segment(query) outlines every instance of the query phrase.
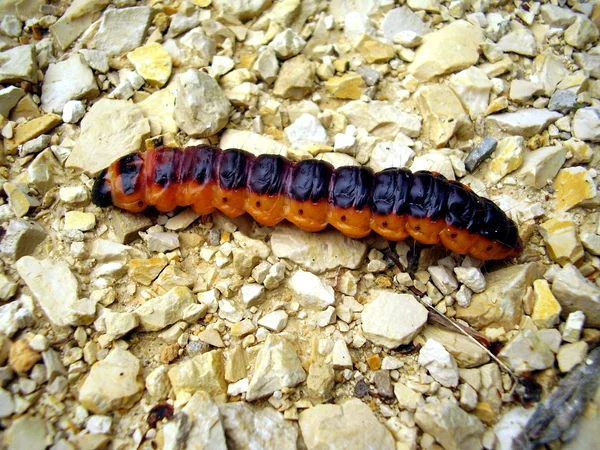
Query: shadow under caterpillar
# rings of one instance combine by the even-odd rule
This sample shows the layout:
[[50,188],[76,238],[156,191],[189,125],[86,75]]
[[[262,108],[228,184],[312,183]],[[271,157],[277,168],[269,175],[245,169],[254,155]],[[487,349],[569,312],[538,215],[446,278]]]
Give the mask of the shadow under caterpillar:
[[320,231],[330,224],[349,237],[360,238],[374,231],[388,240],[397,241],[411,237],[423,244],[442,244],[451,251],[461,254],[469,254],[481,260],[502,259],[517,256],[523,248],[515,223],[492,201],[478,196],[461,183],[448,180],[440,174],[424,171],[412,173],[406,169],[388,169],[375,173],[369,168],[352,166],[335,168],[327,162],[317,160],[291,161],[279,155],[255,155],[239,149],[222,150],[216,147],[201,145],[183,149],[164,147],[127,155],[114,162],[96,178],[91,197],[96,205],[103,207],[113,205],[137,214],[150,205],[162,212],[172,211],[179,206],[190,206],[198,214],[209,214],[217,209],[233,218],[247,212],[261,225],[272,226],[286,219],[305,231]]

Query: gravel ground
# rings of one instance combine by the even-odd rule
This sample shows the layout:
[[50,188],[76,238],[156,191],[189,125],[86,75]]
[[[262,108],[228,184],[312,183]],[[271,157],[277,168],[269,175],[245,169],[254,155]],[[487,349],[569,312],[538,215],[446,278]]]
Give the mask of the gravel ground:
[[[600,133],[600,3],[394,0],[191,0],[187,1],[83,0],[0,0],[0,127],[3,140],[0,171],[0,440],[10,450],[129,449],[510,449],[540,401],[583,362],[600,340],[600,196],[597,188]],[[517,224],[525,251],[515,259],[485,263],[433,245],[414,256],[412,240],[392,243],[374,235],[355,241],[333,229],[311,234],[286,223],[263,228],[246,215],[232,220],[218,212],[204,218],[190,210],[134,214],[112,207],[99,209],[89,198],[95,175],[126,154],[163,145],[182,147],[199,144],[281,155],[295,161],[317,158],[338,166],[365,165],[376,171],[391,167],[436,171],[495,201]],[[594,448],[600,417],[600,391],[577,420],[559,408],[548,449]],[[488,344],[498,360],[456,329],[437,323],[449,317]],[[525,403],[516,399],[523,379],[536,386]]]

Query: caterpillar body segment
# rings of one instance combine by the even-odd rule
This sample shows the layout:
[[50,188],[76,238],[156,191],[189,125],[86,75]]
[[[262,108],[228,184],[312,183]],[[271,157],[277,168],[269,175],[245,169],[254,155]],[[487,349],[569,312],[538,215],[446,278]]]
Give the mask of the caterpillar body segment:
[[285,219],[306,231],[317,232],[330,224],[349,237],[360,238],[374,231],[389,240],[396,241],[411,237],[424,244],[442,244],[455,253],[468,254],[482,260],[501,259],[518,255],[523,250],[516,226],[493,201],[478,196],[462,184],[448,180],[440,174],[423,171],[413,173],[405,169],[388,169],[375,173],[367,167],[342,167],[335,169],[327,162],[315,160],[294,162],[277,155],[255,155],[238,149],[223,150],[210,146],[201,145],[182,149],[164,147],[125,156],[113,163],[99,175],[94,184],[92,195],[94,203],[100,206],[115,206],[136,213],[151,205],[162,212],[172,211],[179,206],[189,206],[199,214],[209,214],[217,209],[233,218],[247,212],[260,224],[273,226]]

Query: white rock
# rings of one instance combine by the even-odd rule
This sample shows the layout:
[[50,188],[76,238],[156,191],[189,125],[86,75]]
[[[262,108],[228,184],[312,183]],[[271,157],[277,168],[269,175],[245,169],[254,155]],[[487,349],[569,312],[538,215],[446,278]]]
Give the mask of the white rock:
[[24,90],[18,87],[14,86],[9,86],[0,90],[0,113],[3,117],[8,118],[9,114],[12,109],[25,94]]
[[562,334],[562,339],[567,342],[572,343],[579,341],[581,334],[585,321],[585,314],[581,311],[574,311],[568,315]]
[[455,291],[458,287],[458,283],[456,279],[452,273],[449,269],[443,266],[431,266],[427,269],[430,274],[433,282],[443,295],[448,295]]
[[294,345],[285,338],[277,335],[269,334],[263,346],[257,356],[254,370],[250,381],[246,398],[249,402],[267,396],[285,387],[293,387],[305,381],[306,379],[306,374],[297,355]]
[[530,109],[524,109],[514,112],[501,113],[488,116],[486,120],[488,126],[495,127],[506,133],[528,137],[539,134],[543,131],[552,123],[563,116],[559,113],[543,109],[528,108]]
[[532,408],[526,409],[521,406],[516,406],[501,416],[500,420],[495,424],[493,430],[496,436],[496,441],[498,450],[517,450],[519,447],[513,442],[522,432],[531,416],[536,410]]
[[44,79],[41,98],[42,102],[41,106],[44,111],[54,113],[62,114],[65,106],[69,101],[74,100],[86,99],[90,100],[98,96],[99,92],[93,73],[80,54],[76,54],[65,60],[52,64],[48,68],[45,74]]
[[93,415],[88,418],[86,425],[86,430],[91,434],[109,434],[112,424],[112,418],[109,416]]
[[240,288],[242,300],[245,306],[249,308],[253,306],[257,306],[265,301],[264,294],[265,296],[265,288],[263,285],[255,283],[251,283],[249,284],[245,284]]
[[316,117],[305,113],[300,116],[296,121],[284,130],[289,141],[294,148],[301,148],[313,144],[327,144],[328,140],[327,134],[324,127]]
[[37,72],[38,68],[35,49],[34,45],[21,45],[0,53],[0,83],[27,81],[36,84],[38,75]]
[[213,57],[211,67],[213,76],[218,77],[223,75],[231,71],[235,67],[235,62],[230,58],[226,56],[221,56],[217,55]]
[[292,29],[288,28],[276,36],[269,45],[271,46],[279,58],[283,60],[290,58],[299,54],[306,45],[306,41]]
[[576,366],[584,361],[588,351],[588,345],[585,341],[581,341],[574,343],[563,344],[558,351],[556,358],[558,363],[559,369],[562,373],[568,372]]
[[85,107],[81,101],[75,100],[69,100],[64,106],[62,112],[62,118],[65,123],[76,123],[80,121],[83,117],[85,113]]
[[4,389],[0,388],[0,418],[5,418],[11,416],[15,411],[15,405],[12,394]]
[[492,83],[484,71],[476,67],[471,67],[451,76],[449,85],[460,99],[472,119],[484,114],[488,108],[490,92],[492,88]]
[[479,293],[484,291],[486,287],[485,279],[483,275],[479,269],[475,267],[457,267],[453,269],[457,279],[472,291]]
[[520,28],[505,35],[499,40],[498,45],[503,51],[508,52],[516,53],[524,56],[528,56],[532,57],[537,55],[537,43],[532,33],[527,28]]
[[422,394],[412,389],[402,382],[398,382],[394,384],[394,394],[398,402],[398,406],[403,409],[413,412],[425,404]]
[[148,136],[151,130],[147,119],[143,117],[141,110],[135,105],[126,101],[118,100],[101,99],[92,106],[81,122],[81,133],[78,141],[66,162],[66,167],[73,167],[82,169],[87,172],[93,174],[97,173],[106,167],[115,160],[130,153],[140,150],[144,139]]
[[315,315],[315,320],[318,326],[323,328],[327,326],[335,323],[336,319],[336,310],[333,306],[329,306],[324,310],[320,312]]
[[21,295],[20,298],[4,305],[0,306],[0,333],[10,338],[18,331],[21,329],[32,325],[34,321],[34,308],[33,299],[26,295]]
[[260,79],[269,85],[273,83],[276,79],[280,68],[278,59],[275,54],[274,50],[269,47],[262,51],[259,55],[252,69],[257,72]]
[[170,368],[166,365],[161,365],[152,371],[146,378],[145,383],[146,389],[152,398],[159,400],[165,399],[168,395],[171,388],[169,379],[167,373]]
[[104,12],[100,26],[94,38],[94,42],[95,48],[103,51],[109,56],[120,56],[141,46],[151,19],[152,8],[144,6],[139,7],[110,9]]
[[149,232],[141,234],[142,238],[145,241],[149,251],[154,252],[164,252],[176,249],[180,246],[179,237],[177,233],[169,232]]
[[425,367],[433,378],[445,387],[457,387],[459,376],[457,362],[448,351],[439,343],[433,339],[428,339],[426,343],[420,350],[418,361],[421,366]]
[[[30,415],[23,415],[13,421],[10,427],[5,434],[5,442],[8,449],[21,449],[25,448],[32,449],[44,449],[51,445],[53,441],[50,431],[51,425],[41,418]],[[25,402],[25,407],[29,406],[29,402]]]
[[[524,160],[521,168],[514,173],[515,178],[522,179],[524,183],[537,189],[543,188],[548,182],[554,178],[566,160],[567,149],[562,146],[551,146],[540,148],[534,151],[524,152]],[[517,136],[518,140],[523,138]]]
[[542,340],[538,337],[537,332],[527,329],[523,329],[512,339],[508,343],[501,351],[498,356],[504,360],[516,373],[520,374],[528,371],[545,369],[551,366],[554,362],[554,354]]
[[358,44],[364,34],[371,35],[375,31],[373,26],[370,21],[369,17],[365,14],[358,11],[352,11],[344,17],[344,34],[354,48]]
[[298,300],[306,307],[310,307],[318,309],[324,309],[335,303],[334,291],[332,287],[327,285],[317,276],[309,272],[303,270],[299,270],[288,280],[288,286],[295,294],[299,296]]
[[368,166],[370,167],[376,172],[389,168],[402,168],[407,167],[408,163],[414,158],[415,152],[410,147],[394,142],[379,142],[372,151]]
[[281,284],[285,277],[285,265],[280,262],[275,264],[270,267],[268,272],[264,279],[263,283],[266,289],[270,290],[275,289]]
[[181,286],[173,288],[163,295],[147,301],[136,309],[134,313],[138,316],[140,323],[140,330],[145,331],[155,331],[160,330],[182,319],[183,310],[190,305],[195,303],[194,296],[188,288]]
[[407,344],[418,334],[427,321],[428,312],[412,295],[395,293],[391,291],[379,290],[374,292],[372,301],[365,306],[362,313],[362,329],[365,337],[376,345],[381,345],[387,348],[394,348],[400,345]]
[[280,333],[286,327],[288,319],[288,314],[283,310],[277,310],[263,316],[258,322],[258,325],[262,326],[273,332]]
[[401,111],[389,103],[380,101],[374,101],[367,103],[359,100],[349,102],[337,111],[346,116],[349,122],[357,128],[364,128],[372,134],[383,139],[392,140],[401,132],[410,137],[417,137],[421,129],[421,120],[418,115],[410,114]]
[[79,299],[78,292],[78,282],[65,262],[47,259],[39,260],[30,256],[25,256],[17,261],[16,268],[20,276],[31,290],[42,309],[50,321],[58,326],[77,325],[84,325],[89,323],[93,320],[95,313],[95,303],[88,299]]
[[567,314],[577,311],[582,311],[586,318],[586,325],[593,327],[600,327],[600,288],[585,278],[575,266],[569,263],[564,266],[555,276],[552,285],[552,292],[561,305],[563,314]]
[[440,173],[451,181],[456,179],[452,162],[448,155],[440,151],[432,151],[422,155],[416,156],[413,160],[413,162],[410,166],[411,171],[416,172],[416,171],[425,170]]
[[332,354],[332,361],[334,369],[352,369],[353,365],[352,359],[348,349],[344,340],[340,339],[335,342]]
[[279,155],[287,157],[287,146],[280,142],[273,139],[268,136],[264,136],[260,134],[244,130],[227,129],[221,136],[220,147],[224,149],[235,148],[245,150],[257,156],[261,154],[272,154]]
[[175,106],[175,119],[178,126],[189,135],[195,137],[205,137],[214,135],[227,124],[231,106],[229,101],[216,81],[208,75],[197,70],[189,70],[178,77],[177,82],[177,92]]
[[407,6],[399,8],[395,8],[387,12],[384,17],[381,27],[383,31],[384,36],[388,42],[392,42],[399,31],[409,31],[414,33],[418,36],[423,36],[429,32],[429,25],[423,21],[420,17],[410,10]]
[[574,115],[572,125],[573,135],[579,139],[594,142],[600,142],[600,114],[597,109],[589,107],[578,109]]

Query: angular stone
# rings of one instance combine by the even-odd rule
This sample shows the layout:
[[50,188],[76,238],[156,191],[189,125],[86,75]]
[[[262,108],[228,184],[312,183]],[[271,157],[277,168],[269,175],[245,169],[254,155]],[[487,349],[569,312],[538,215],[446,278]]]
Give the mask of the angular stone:
[[325,85],[331,94],[333,94],[336,98],[356,100],[360,98],[363,93],[363,88],[365,83],[360,75],[356,73],[349,73],[338,77],[334,77],[328,80]]
[[114,208],[111,214],[111,225],[118,242],[122,244],[127,244],[139,237],[138,232],[143,230],[153,225],[153,221],[149,218],[140,214],[134,214]]
[[580,68],[589,73],[592,77],[596,78],[600,78],[600,54],[578,52],[573,54],[573,58],[576,63]]
[[398,406],[403,409],[413,412],[425,404],[422,394],[413,390],[401,382],[394,383],[394,394],[398,402]]
[[40,243],[46,238],[47,234],[43,228],[36,224],[20,219],[14,219],[10,221],[2,240],[0,243],[0,252],[5,255],[16,261],[22,257],[31,254]]
[[279,62],[275,54],[274,50],[270,48],[266,48],[263,52],[260,53],[252,69],[258,74],[259,78],[269,85],[271,85],[277,78],[280,69]]
[[155,331],[160,330],[182,319],[183,311],[189,306],[197,302],[190,290],[185,287],[179,286],[173,288],[163,295],[147,301],[135,310],[135,314],[140,318],[140,331]]
[[433,378],[443,386],[448,387],[457,387],[459,378],[458,367],[456,361],[450,353],[438,342],[434,339],[428,339],[426,343],[420,350],[418,359],[419,365],[425,367]]
[[272,393],[285,387],[293,387],[305,381],[306,379],[306,374],[297,355],[294,345],[284,337],[269,334],[263,346],[259,352],[256,358],[255,368],[250,381],[246,397],[247,401],[253,401],[260,398],[271,395]]
[[262,326],[266,328],[271,331],[278,333],[284,330],[287,324],[288,320],[288,314],[283,310],[277,310],[267,314],[258,321],[258,325]]
[[561,146],[552,146],[548,147],[543,147],[533,151],[525,152],[524,157],[524,161],[520,169],[514,173],[515,177],[522,180],[526,184],[537,189],[543,188],[548,182],[554,178],[566,160],[567,149]]
[[400,131],[410,137],[415,137],[419,136],[421,128],[421,119],[416,115],[406,113],[398,109],[389,103],[380,101],[372,101],[368,103],[358,100],[350,102],[338,109],[340,113],[347,117],[348,121],[357,128],[364,128],[372,134],[383,139],[394,140]]
[[399,8],[395,8],[389,11],[385,15],[381,26],[384,36],[388,42],[392,42],[400,30],[410,31],[421,37],[429,32],[429,24],[425,22],[409,8],[405,6]]
[[597,40],[599,33],[597,26],[589,19],[581,15],[576,15],[575,21],[565,30],[564,39],[566,43],[578,49],[583,49],[588,44]]
[[49,28],[51,33],[62,50],[66,50],[78,37],[91,27],[94,22],[99,18],[101,11],[111,2],[108,0],[81,0],[72,2],[60,18],[53,24]]
[[152,8],[144,6],[112,9],[104,12],[100,26],[93,40],[95,48],[103,51],[110,56],[120,56],[141,46],[151,19]]
[[554,187],[556,191],[556,212],[566,211],[586,200],[594,198],[597,192],[596,185],[589,171],[583,167],[579,166],[562,169],[554,180]]
[[325,145],[328,141],[328,137],[325,129],[318,119],[312,115],[304,113],[295,121],[289,126],[285,128],[286,135],[292,147],[297,148],[301,148],[316,144],[321,144]]
[[470,305],[465,308],[457,306],[456,318],[465,320],[472,326],[478,329],[488,326],[495,327],[503,327],[507,331],[515,328],[520,322],[522,314],[522,300],[527,288],[532,285],[533,281],[541,277],[545,267],[541,264],[529,263],[509,267],[489,273],[485,276],[487,287],[484,292],[473,295]]
[[470,139],[473,135],[473,126],[460,101],[454,93],[448,86],[437,84],[423,87],[418,90],[416,94],[417,105],[423,118],[423,133],[435,147],[439,148],[444,146],[453,137],[462,140]]
[[[142,378],[141,364],[137,357],[127,351],[117,347],[109,353],[105,359],[94,364],[79,391],[79,402],[87,409],[98,414],[103,414],[121,409],[129,409],[135,404],[143,392],[144,384]],[[107,384],[107,380],[113,381]]]
[[527,28],[520,28],[505,35],[499,40],[498,45],[504,52],[510,52],[525,56],[533,57],[537,55],[537,44],[534,36]]
[[36,85],[38,76],[37,72],[38,68],[35,49],[35,45],[21,45],[0,53],[0,83],[16,83],[22,81],[27,81]]
[[551,328],[558,324],[561,311],[561,307],[551,291],[548,282],[545,280],[537,280],[533,282],[534,294],[534,305],[531,317],[538,328]]
[[71,272],[66,262],[48,259],[40,260],[30,256],[25,256],[16,261],[16,268],[19,274],[33,293],[47,317],[54,324],[60,326],[89,324],[94,319],[95,313],[95,302],[88,299],[79,299],[78,292],[78,281]]
[[155,92],[145,99],[137,104],[144,116],[148,119],[151,129],[151,135],[156,136],[168,133],[176,133],[180,130],[174,118],[175,108],[175,97],[173,93],[166,89]]
[[96,224],[96,219],[94,213],[89,213],[77,211],[70,211],[65,214],[65,221],[63,229],[67,230],[71,230],[88,231],[94,228]]
[[490,92],[492,88],[492,83],[484,71],[476,67],[471,67],[451,76],[449,85],[459,98],[472,119],[484,114],[488,108]]
[[486,180],[491,184],[495,184],[508,174],[513,172],[521,166],[524,160],[525,146],[525,141],[523,137],[519,136],[510,136],[499,141],[495,154],[496,155],[491,161],[488,167],[488,171],[485,175]]
[[441,401],[433,401],[418,409],[415,414],[415,420],[421,429],[434,437],[436,441],[442,445],[445,450],[474,450],[482,448],[482,440],[485,429],[484,425],[474,416],[469,414],[463,410],[456,404],[449,400],[443,400]]
[[25,92],[23,89],[13,86],[9,86],[5,88],[0,90],[0,113],[3,117],[8,118],[11,110],[25,94]]
[[554,354],[548,347],[539,337],[536,331],[528,329],[523,329],[508,342],[498,355],[502,359],[518,374],[520,374],[535,370],[543,370],[553,365],[554,361]]
[[312,93],[315,88],[315,67],[314,63],[310,61],[303,56],[299,55],[284,62],[279,72],[273,90],[274,95],[285,98],[299,100]]
[[42,101],[41,107],[45,112],[62,114],[65,104],[71,100],[76,100],[85,99],[90,100],[98,96],[99,91],[92,71],[86,63],[82,55],[76,54],[65,60],[50,64],[44,76],[41,99]]
[[34,351],[29,345],[27,339],[19,339],[11,345],[8,357],[8,364],[12,370],[18,373],[27,373],[36,363],[42,359],[42,357],[39,352]]
[[497,140],[489,137],[486,137],[471,151],[465,160],[465,166],[469,172],[473,172],[479,165],[493,153],[497,146]]
[[333,288],[323,283],[320,278],[313,274],[299,269],[290,279],[288,283],[289,289],[299,296],[298,300],[306,307],[311,307],[319,309],[324,309],[329,306],[334,304],[335,300]]
[[78,141],[66,162],[67,167],[79,168],[90,174],[96,174],[113,162],[123,156],[141,149],[143,141],[149,134],[151,130],[148,121],[137,106],[124,100],[101,99],[92,106],[81,122],[81,133]]
[[454,357],[459,367],[466,368],[478,367],[489,361],[489,355],[464,335],[435,325],[427,325],[423,328],[422,335],[428,340],[433,339],[443,345],[446,350]]
[[351,399],[338,405],[328,404],[317,405],[302,412],[299,418],[299,423],[307,450],[315,450],[325,448],[340,448],[392,450],[396,448],[394,439],[386,427],[381,424],[368,406],[357,399]]
[[307,380],[307,386],[309,394],[313,397],[322,399],[328,397],[334,385],[334,379],[335,373],[332,365],[323,361],[316,361],[311,364]]
[[16,149],[20,145],[33,139],[51,130],[63,122],[61,116],[53,114],[46,114],[19,125],[14,129],[13,138],[5,140],[5,148],[10,152]]
[[561,271],[555,275],[552,285],[552,292],[562,307],[562,315],[565,316],[576,311],[581,311],[585,314],[586,320],[586,325],[592,327],[600,327],[600,288],[585,278],[577,268],[571,264],[566,264]]
[[22,415],[14,420],[9,428],[6,432],[5,441],[8,450],[17,450],[26,448],[30,450],[43,450],[53,443],[52,435],[50,431],[51,425],[41,418],[29,415]]
[[215,80],[205,73],[195,70],[189,70],[177,78],[178,87],[175,104],[175,119],[178,126],[189,135],[195,137],[205,137],[214,135],[222,129],[228,123],[231,104]]
[[221,350],[215,350],[201,354],[178,364],[172,367],[168,373],[169,378],[176,395],[178,403],[185,403],[198,391],[202,390],[207,392],[214,398],[222,401],[227,390],[227,384],[224,378],[224,370],[223,359]]
[[562,213],[555,216],[551,219],[539,225],[540,232],[543,238],[550,258],[563,266],[569,263],[575,263],[582,259],[584,255],[584,251],[577,234],[577,227],[570,215],[566,213]]
[[574,136],[582,140],[594,142],[600,142],[600,112],[594,108],[589,107],[583,108],[577,110],[573,118],[572,127],[572,131]]
[[221,14],[235,17],[242,21],[246,21],[258,16],[267,8],[271,5],[272,0],[213,0],[213,3],[216,8]]
[[391,291],[379,290],[374,292],[372,301],[365,306],[362,313],[362,328],[364,336],[376,345],[381,345],[390,349],[401,345],[410,343],[426,323],[428,314],[426,309],[411,295],[405,294],[398,294]]
[[127,58],[134,66],[138,74],[142,76],[149,85],[161,87],[167,82],[170,77],[172,68],[172,62],[171,57],[167,51],[158,43],[154,42],[138,48],[127,54]]
[[362,262],[366,254],[367,246],[363,241],[347,238],[337,231],[333,230],[326,230],[320,233],[309,233],[287,224],[280,224],[275,229],[271,238],[271,247],[274,255],[279,258],[286,258],[314,273],[319,273],[341,267],[352,269],[357,269]]
[[244,402],[235,402],[218,405],[228,444],[237,449],[250,450],[254,449],[275,450],[297,450],[298,431],[292,422],[284,419],[281,413],[269,406],[255,407]]
[[367,63],[372,64],[378,64],[385,63],[391,60],[395,55],[394,47],[390,44],[384,43],[374,38],[367,34],[363,34],[356,46],[356,48],[364,57]]
[[476,63],[479,57],[479,47],[483,41],[483,35],[479,29],[465,21],[459,20],[425,36],[421,45],[417,50],[414,61],[409,65],[408,72],[423,82],[431,80],[436,77],[466,69]]
[[584,361],[588,351],[588,345],[585,341],[580,341],[575,343],[565,344],[561,346],[557,354],[557,361],[559,369],[562,373],[568,372],[576,366]]
[[559,113],[543,109],[530,108],[517,111],[490,115],[486,119],[486,126],[510,134],[519,135],[525,137],[531,137],[542,132],[552,123],[563,116]]
[[576,14],[568,8],[566,8],[550,4],[545,4],[541,6],[541,16],[545,23],[553,27],[565,28],[572,24],[576,18]]

